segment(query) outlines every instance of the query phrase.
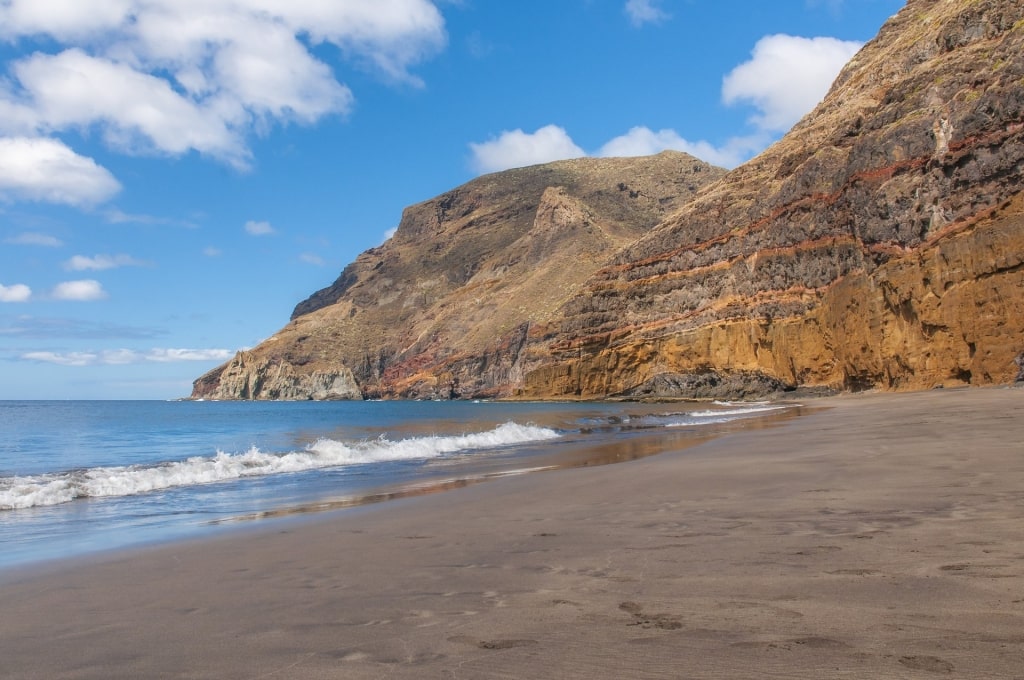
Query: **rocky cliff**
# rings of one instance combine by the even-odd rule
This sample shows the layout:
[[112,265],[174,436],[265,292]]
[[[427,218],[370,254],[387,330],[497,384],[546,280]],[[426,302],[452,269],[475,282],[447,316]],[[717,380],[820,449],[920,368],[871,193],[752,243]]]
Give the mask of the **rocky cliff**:
[[[333,284],[298,304],[288,325],[264,343],[195,381],[194,398],[237,399],[283,399],[369,397],[441,398],[476,396],[506,396],[523,382],[523,369],[519,356],[532,326],[550,324],[559,308],[618,250],[630,244],[692,198],[699,189],[724,175],[724,171],[682,153],[669,152],[646,158],[568,160],[483,176],[438,197],[406,209],[393,239],[360,255]],[[325,381],[336,387],[324,390]]]
[[[677,153],[645,159],[575,160],[484,177],[407,211],[393,240],[360,256],[334,284],[298,306],[290,324],[246,358],[245,365],[287,366],[282,375],[349,375],[365,396],[424,397],[519,396],[527,398],[633,396],[750,396],[802,386],[830,389],[906,389],[1012,382],[1024,361],[1024,72],[1024,6],[1015,0],[911,0],[846,67],[823,102],[780,141],[758,157],[726,175]],[[194,396],[266,398],[271,391],[241,390],[251,372],[235,361],[196,380]]]
[[1018,374],[1014,360],[1024,348],[1024,84],[1024,4],[995,0],[911,0],[845,68],[822,104],[770,150],[725,177],[660,226],[617,255],[562,311],[560,320],[530,347],[536,367],[524,377],[525,396],[694,395],[716,385],[818,386],[840,389],[882,388],[901,389],[1008,382]]

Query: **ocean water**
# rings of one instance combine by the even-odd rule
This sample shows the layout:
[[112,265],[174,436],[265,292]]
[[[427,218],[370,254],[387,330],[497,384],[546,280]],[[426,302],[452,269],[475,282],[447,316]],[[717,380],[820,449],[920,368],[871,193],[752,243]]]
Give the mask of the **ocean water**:
[[612,463],[679,449],[729,428],[758,425],[799,412],[799,405],[778,403],[706,404],[430,402],[0,401],[0,568],[206,534],[253,520],[267,521],[315,510],[332,510],[475,483],[513,474],[537,473],[556,468]]

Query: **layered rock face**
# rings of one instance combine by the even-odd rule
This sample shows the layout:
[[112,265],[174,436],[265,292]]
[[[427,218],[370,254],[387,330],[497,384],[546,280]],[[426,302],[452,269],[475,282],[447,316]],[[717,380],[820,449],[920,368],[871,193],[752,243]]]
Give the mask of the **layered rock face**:
[[301,371],[289,363],[256,356],[252,352],[242,351],[217,371],[217,380],[202,385],[203,377],[195,384],[199,397],[217,400],[349,400],[362,398],[361,392],[350,370],[341,364],[308,372]]
[[1015,0],[911,0],[846,67],[823,102],[777,144],[727,175],[680,153],[641,159],[581,159],[490,175],[407,210],[394,240],[359,257],[336,282],[299,305],[290,324],[266,343],[196,381],[193,397],[242,398],[316,398],[312,387],[291,387],[300,376],[350,376],[362,395],[377,397],[753,397],[799,387],[826,389],[908,389],[1012,382],[1024,369],[1024,20],[1024,5]]
[[524,379],[524,396],[697,395],[718,384],[734,385],[734,392],[812,385],[843,389],[875,387],[902,389],[1011,382],[1019,370],[1014,361],[1024,347],[1024,11],[1022,3],[996,0],[912,0],[843,70],[825,101],[770,150],[729,174],[663,224],[617,255],[561,312],[562,319],[526,349],[535,363]]
[[570,160],[487,175],[432,200],[407,208],[392,240],[359,256],[334,283],[298,305],[289,324],[269,340],[195,381],[193,397],[223,399],[323,399],[325,379],[358,389],[326,389],[331,398],[350,396],[422,398],[506,396],[523,383],[522,353],[530,327],[552,323],[557,310],[617,251],[635,240],[693,197],[699,189],[724,175],[724,171],[682,153],[668,152],[647,158]]

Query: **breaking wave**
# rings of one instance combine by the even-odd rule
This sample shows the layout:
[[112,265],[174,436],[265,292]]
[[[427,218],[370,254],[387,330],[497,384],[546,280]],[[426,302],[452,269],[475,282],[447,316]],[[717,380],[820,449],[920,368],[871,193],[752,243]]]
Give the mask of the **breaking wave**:
[[622,429],[647,428],[656,428],[660,427],[673,428],[720,424],[742,419],[766,415],[772,412],[778,412],[800,407],[798,404],[787,404],[756,402],[743,404],[716,402],[714,404],[725,408],[674,412],[674,413],[614,416],[600,419],[587,419],[587,423]]
[[61,504],[80,498],[129,496],[153,491],[283,473],[299,472],[317,469],[404,460],[429,459],[455,453],[514,445],[557,438],[561,435],[553,429],[508,422],[488,431],[454,436],[428,436],[392,441],[383,436],[375,440],[350,443],[321,438],[301,451],[282,453],[263,452],[254,446],[244,453],[227,453],[220,451],[213,457],[194,457],[185,460],[146,466],[139,465],[102,467],[39,475],[0,478],[0,511]]
[[740,417],[759,414],[767,412],[785,410],[794,406],[781,404],[767,405],[758,404],[739,408],[695,411],[686,414],[694,418],[709,418]]

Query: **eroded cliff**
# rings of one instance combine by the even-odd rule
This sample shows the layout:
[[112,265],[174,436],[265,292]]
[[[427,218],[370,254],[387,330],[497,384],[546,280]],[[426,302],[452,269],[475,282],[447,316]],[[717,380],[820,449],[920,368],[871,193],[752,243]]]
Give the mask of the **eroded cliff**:
[[[334,283],[298,306],[289,325],[258,348],[197,380],[193,397],[277,398],[303,374],[351,380],[364,397],[459,397],[757,396],[798,387],[829,389],[907,389],[1011,382],[1024,370],[1024,110],[1024,6],[1012,0],[911,0],[845,68],[822,103],[777,144],[728,175],[679,153],[641,159],[582,159],[489,175],[407,210],[393,240],[360,256]],[[318,397],[295,387],[288,398]],[[282,380],[252,379],[275,370]]]
[[393,239],[359,256],[334,283],[298,305],[289,324],[270,339],[196,381],[192,397],[226,399],[286,399],[319,398],[318,383],[300,382],[301,375],[350,381],[367,397],[432,398],[506,396],[522,384],[523,370],[519,355],[532,325],[551,323],[557,310],[617,251],[638,238],[725,172],[683,153],[667,152],[650,158],[578,159],[507,171],[481,177],[438,197],[406,209]]
[[1024,269],[1024,182],[1024,5],[996,0],[912,0],[846,67],[822,104],[768,151],[730,174],[652,232],[619,254],[562,310],[561,319],[529,347],[535,366],[525,377],[525,396],[694,395],[709,382],[742,385],[911,388],[1012,381],[1018,369],[1013,360],[1024,350]]

